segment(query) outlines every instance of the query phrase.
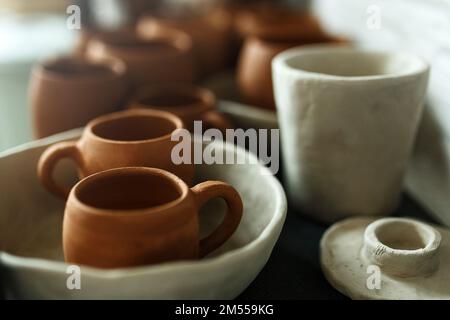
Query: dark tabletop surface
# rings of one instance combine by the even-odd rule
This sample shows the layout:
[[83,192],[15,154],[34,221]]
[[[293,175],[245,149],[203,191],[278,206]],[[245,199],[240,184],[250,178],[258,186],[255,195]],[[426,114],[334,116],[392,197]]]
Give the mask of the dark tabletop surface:
[[[319,245],[322,234],[326,231],[327,226],[319,223],[293,210],[288,209],[287,217],[280,237],[267,264],[251,285],[237,299],[284,299],[288,300],[299,299],[329,299],[338,300],[347,298],[332,287],[322,274],[319,261]],[[403,195],[402,203],[393,216],[403,216],[414,217],[425,221],[436,222],[414,200],[407,195]]]

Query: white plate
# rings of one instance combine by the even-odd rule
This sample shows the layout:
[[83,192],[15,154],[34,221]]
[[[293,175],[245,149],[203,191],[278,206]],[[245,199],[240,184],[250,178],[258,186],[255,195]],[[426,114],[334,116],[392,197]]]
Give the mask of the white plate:
[[[239,295],[255,278],[266,263],[282,229],[287,209],[285,194],[279,182],[261,165],[197,165],[196,172],[198,181],[213,179],[225,181],[234,186],[241,195],[244,205],[243,219],[237,231],[223,246],[201,261],[184,261],[125,269],[104,270],[81,266],[81,290],[69,290],[66,285],[68,265],[64,263],[61,245],[61,230],[64,206],[64,202],[52,196],[41,187],[36,176],[36,164],[40,155],[46,147],[54,142],[77,138],[81,131],[75,130],[18,147],[0,154],[0,266],[7,297],[17,298],[64,299],[230,299]],[[204,234],[217,224],[224,208],[221,201],[213,201],[202,210],[201,229]],[[75,178],[71,163],[65,162],[58,167],[57,176],[67,181]],[[246,151],[229,144],[214,143],[217,152],[225,150],[239,154]]]
[[250,105],[238,102],[240,99],[235,84],[235,76],[234,72],[230,71],[213,76],[204,83],[204,86],[215,93],[219,100],[218,108],[232,120],[236,127],[245,129],[249,128],[262,129],[274,129],[278,128],[278,124],[276,112]]

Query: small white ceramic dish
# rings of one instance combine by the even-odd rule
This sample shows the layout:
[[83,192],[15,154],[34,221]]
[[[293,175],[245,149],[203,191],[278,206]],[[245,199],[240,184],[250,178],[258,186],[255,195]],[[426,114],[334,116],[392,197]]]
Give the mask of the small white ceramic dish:
[[231,119],[236,127],[246,129],[250,128],[261,129],[274,129],[278,128],[277,112],[238,102],[239,96],[235,84],[235,76],[234,72],[226,72],[214,76],[205,82],[204,86],[215,93],[219,100],[218,108]]
[[[36,176],[36,165],[39,157],[46,147],[55,142],[78,138],[81,130],[74,130],[28,144],[0,153],[0,265],[7,298],[46,299],[231,299],[239,295],[256,277],[267,261],[282,229],[287,208],[285,195],[280,183],[260,164],[236,165],[197,165],[196,170],[198,181],[215,179],[227,182],[235,187],[241,195],[244,205],[243,219],[237,231],[223,246],[201,261],[184,261],[125,269],[104,270],[81,266],[81,290],[68,290],[66,283],[70,274],[66,274],[68,265],[63,262],[61,232],[64,202],[52,196],[41,187]],[[205,234],[218,223],[225,208],[221,200],[206,205],[201,214],[201,233]],[[56,176],[67,182],[76,178],[70,163],[64,162],[56,169]],[[246,151],[229,144],[214,143],[215,151],[234,152],[238,154]]]
[[327,230],[321,241],[321,261],[322,269],[327,279],[337,290],[353,299],[415,299],[450,299],[450,276],[449,272],[450,264],[450,231],[444,228],[431,226],[416,220],[403,218],[387,218],[379,219],[360,217],[362,218],[350,218],[335,224]]

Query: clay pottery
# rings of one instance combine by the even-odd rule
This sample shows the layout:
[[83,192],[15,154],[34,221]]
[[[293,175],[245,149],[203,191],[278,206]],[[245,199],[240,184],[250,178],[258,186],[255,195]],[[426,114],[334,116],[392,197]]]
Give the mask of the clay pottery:
[[294,40],[302,39],[306,41],[314,41],[317,37],[321,37],[325,34],[317,18],[312,15],[308,12],[290,9],[285,8],[281,6],[267,5],[257,5],[244,8],[236,16],[235,27],[238,33],[244,38],[251,36],[255,36],[273,39]]
[[328,280],[337,290],[354,299],[390,299],[394,300],[405,299],[450,299],[450,276],[448,272],[450,265],[450,253],[448,249],[450,238],[450,231],[445,228],[432,226],[416,220],[404,218],[387,218],[376,220],[372,218],[350,218],[336,224],[327,230],[321,241],[321,263],[324,274]]
[[393,211],[397,206],[402,189],[405,170],[411,152],[422,113],[424,98],[428,83],[429,67],[425,61],[410,53],[373,51],[343,46],[320,45],[290,49],[280,54],[273,61],[274,87],[281,138],[286,188],[293,206],[325,222],[332,222],[350,215],[384,215]]
[[[278,54],[288,49],[302,45],[309,44],[303,40],[299,40],[295,41],[291,40],[285,41],[267,40],[255,37],[249,37],[244,43],[238,64],[237,73],[237,82],[241,99],[248,104],[271,110],[275,110],[275,102],[273,88],[272,72],[271,63],[273,58]],[[325,43],[330,43],[343,44],[347,41],[339,38],[325,35],[321,39],[317,38],[314,41]]]
[[121,59],[126,63],[129,75],[134,87],[146,84],[180,82],[190,82],[194,81],[194,69],[192,51],[192,43],[190,39],[186,34],[173,30],[169,30],[161,28],[149,38],[144,39],[132,32],[118,32],[104,33],[90,40],[86,52],[87,56],[96,58],[103,57],[115,57]]
[[173,84],[171,85],[158,85],[143,87],[137,90],[128,105],[129,108],[147,108],[171,112],[181,118],[186,128],[192,132],[194,128],[194,121],[203,121],[202,127],[205,129],[212,128],[220,129],[224,133],[227,128],[234,128],[225,115],[221,114],[217,109],[216,103],[216,99],[213,93],[209,90],[191,85],[181,84]]
[[47,60],[34,67],[31,76],[29,92],[30,109],[33,127],[33,134],[35,138],[42,138],[56,133],[83,126],[92,119],[106,113],[110,113],[117,110],[124,101],[129,91],[129,84],[126,77],[126,68],[124,63],[116,59],[103,59],[95,61],[79,57],[71,57],[67,56]]
[[191,185],[194,174],[194,164],[174,164],[171,159],[171,151],[178,142],[171,140],[171,135],[183,128],[182,120],[170,113],[153,110],[127,110],[106,115],[95,119],[88,124],[83,132],[82,137],[77,141],[62,142],[51,146],[41,156],[38,165],[38,175],[41,182],[48,190],[59,197],[66,198],[70,191],[68,187],[57,184],[53,177],[53,172],[56,165],[62,158],[71,158],[77,165],[80,179],[104,170],[120,167],[133,166],[140,166],[161,168],[172,172]]
[[[70,194],[66,207],[63,225],[63,246],[66,263],[104,268],[118,268],[152,264],[177,260],[194,260],[205,256],[219,247],[234,233],[241,220],[243,208],[242,201],[237,191],[227,183],[216,181],[207,181],[190,188],[178,177],[166,171],[153,168],[131,167],[108,170],[88,177],[77,184]],[[225,198],[228,209],[222,222],[209,236],[199,239],[199,210],[208,201],[215,198]]]
[[181,31],[189,35],[192,40],[194,54],[199,76],[202,77],[216,73],[226,68],[231,57],[232,27],[232,21],[230,16],[226,10],[211,10],[205,14],[194,16],[147,15],[142,17],[139,22],[137,28],[139,34],[145,38],[152,37],[153,33],[161,29],[168,28]]

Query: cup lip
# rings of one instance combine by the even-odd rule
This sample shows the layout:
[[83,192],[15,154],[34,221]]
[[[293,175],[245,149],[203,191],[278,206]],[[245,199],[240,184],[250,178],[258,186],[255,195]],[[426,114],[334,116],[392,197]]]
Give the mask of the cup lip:
[[[338,44],[314,44],[301,46],[289,49],[277,55],[272,62],[272,69],[282,71],[297,76],[307,76],[319,80],[323,80],[344,82],[367,81],[376,81],[392,79],[398,79],[415,76],[429,72],[430,66],[424,59],[410,52],[394,50],[394,51],[369,49],[356,47],[346,44]],[[288,63],[291,59],[295,58],[302,54],[321,54],[325,53],[332,54],[337,52],[345,52],[369,55],[377,55],[382,54],[389,56],[399,55],[410,58],[415,63],[413,70],[381,74],[358,76],[343,76],[309,71],[289,66]]]
[[[55,82],[71,82],[75,83],[101,81],[112,79],[113,80],[123,78],[127,72],[126,64],[120,59],[112,57],[97,58],[93,58],[76,55],[58,55],[60,56],[55,56],[42,60],[35,65],[33,69],[33,74],[37,74],[46,79]],[[64,63],[69,62],[81,63],[93,66],[100,66],[105,68],[110,72],[105,72],[99,73],[94,76],[86,74],[86,75],[81,74],[69,76],[45,69],[48,65],[56,63]]]
[[[164,111],[145,109],[131,109],[128,110],[111,113],[96,118],[87,124],[84,134],[90,139],[111,144],[126,145],[135,144],[139,144],[162,141],[169,140],[174,132],[183,129],[184,125],[182,120],[174,114]],[[94,133],[94,128],[98,125],[108,122],[131,117],[137,117],[135,116],[153,117],[153,118],[157,117],[166,119],[175,125],[175,129],[171,132],[167,134],[154,138],[138,140],[115,140],[102,137]]]
[[[214,108],[216,104],[216,97],[210,90],[199,86],[183,83],[173,83],[171,84],[149,85],[138,87],[132,96],[128,105],[128,109],[143,109],[160,110],[170,112],[176,112],[176,114],[183,115],[196,113],[206,111]],[[185,95],[193,98],[199,101],[192,103],[182,104],[174,106],[164,106],[153,104],[146,104],[142,103],[142,100],[161,96],[163,94],[169,94],[174,96],[179,95]]]
[[[186,199],[190,190],[188,186],[178,177],[174,174],[163,169],[148,167],[121,167],[106,170],[88,176],[77,183],[72,189],[69,196],[69,201],[82,210],[83,214],[86,214],[105,217],[133,217],[144,216],[169,209],[175,207]],[[112,209],[96,207],[85,203],[79,199],[77,193],[83,185],[90,183],[100,178],[115,176],[118,174],[126,175],[132,173],[137,173],[154,176],[162,177],[169,181],[181,194],[176,199],[160,205],[136,209]]]

